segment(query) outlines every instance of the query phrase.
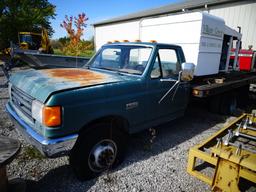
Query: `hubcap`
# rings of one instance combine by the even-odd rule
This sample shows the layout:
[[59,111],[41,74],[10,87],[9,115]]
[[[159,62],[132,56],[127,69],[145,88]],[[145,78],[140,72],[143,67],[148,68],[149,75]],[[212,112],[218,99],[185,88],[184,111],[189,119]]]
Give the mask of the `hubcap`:
[[109,168],[114,162],[116,158],[117,147],[114,141],[107,139],[105,139],[96,144],[92,149],[89,155],[88,164],[91,170],[95,172],[100,172],[105,170]]

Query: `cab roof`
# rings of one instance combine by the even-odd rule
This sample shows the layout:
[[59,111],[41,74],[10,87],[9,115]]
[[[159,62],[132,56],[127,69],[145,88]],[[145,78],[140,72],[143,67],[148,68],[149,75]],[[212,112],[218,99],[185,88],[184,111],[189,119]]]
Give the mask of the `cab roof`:
[[121,45],[119,46],[124,45],[128,45],[133,46],[131,45],[140,46],[148,46],[152,47],[165,46],[176,47],[180,47],[179,45],[171,44],[162,43],[154,42],[115,42],[111,43],[108,43],[102,46],[108,46]]

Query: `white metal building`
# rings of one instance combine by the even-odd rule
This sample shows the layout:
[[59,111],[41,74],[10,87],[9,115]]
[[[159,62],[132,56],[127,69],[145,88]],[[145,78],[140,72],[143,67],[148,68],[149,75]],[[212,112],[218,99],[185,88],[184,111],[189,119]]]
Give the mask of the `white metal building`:
[[[253,48],[256,49],[256,0],[188,0],[180,3],[167,5],[162,7],[135,13],[120,17],[107,20],[94,24],[95,34],[95,41],[96,49],[98,49],[104,44],[109,41],[118,40],[126,40],[133,41],[140,38],[140,31],[138,27],[142,24],[143,19],[148,18],[153,18],[165,15],[165,16],[169,15],[182,14],[187,12],[206,11],[211,14],[215,15],[224,19],[226,24],[227,25],[232,28],[237,28],[237,26],[241,26],[242,38],[242,47],[247,49],[249,45],[253,45]],[[127,39],[127,33],[129,33],[129,39]],[[115,39],[113,39],[113,32],[115,35]]]
[[249,45],[253,45],[253,47],[256,51],[256,1],[253,2],[255,3],[251,3],[234,5],[231,4],[229,7],[222,7],[210,10],[209,13],[223,18],[225,21],[226,25],[230,26],[231,28],[235,28],[238,26],[242,27],[241,28],[242,38],[242,47],[247,49]]

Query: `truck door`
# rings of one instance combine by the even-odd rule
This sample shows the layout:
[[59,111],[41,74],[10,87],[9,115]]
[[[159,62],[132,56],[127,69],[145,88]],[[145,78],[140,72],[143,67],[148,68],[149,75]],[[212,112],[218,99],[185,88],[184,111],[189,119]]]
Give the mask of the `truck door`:
[[181,82],[178,87],[174,87],[174,89],[161,101],[165,94],[168,92],[178,79],[178,75],[181,68],[181,63],[185,61],[184,57],[180,48],[174,47],[163,46],[159,47],[150,75],[150,79],[148,85],[149,90],[150,106],[152,106],[150,110],[151,111],[150,115],[152,120],[156,120],[162,118],[172,119],[178,116],[182,115],[186,108],[188,102],[189,94],[189,84],[185,82]]

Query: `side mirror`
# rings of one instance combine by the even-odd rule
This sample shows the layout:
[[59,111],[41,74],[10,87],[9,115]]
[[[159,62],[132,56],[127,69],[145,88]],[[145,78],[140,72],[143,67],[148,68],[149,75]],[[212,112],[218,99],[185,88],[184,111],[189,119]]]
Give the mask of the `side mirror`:
[[182,63],[182,69],[181,80],[184,81],[190,81],[192,80],[194,76],[195,64],[191,63]]

